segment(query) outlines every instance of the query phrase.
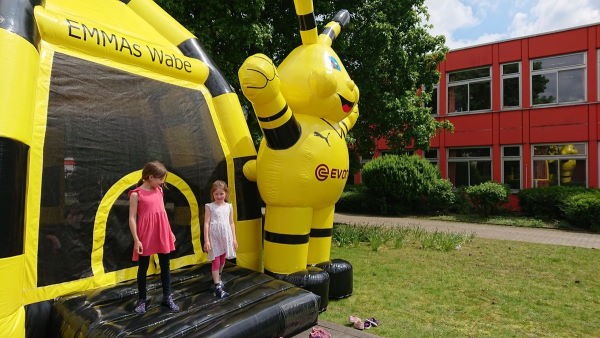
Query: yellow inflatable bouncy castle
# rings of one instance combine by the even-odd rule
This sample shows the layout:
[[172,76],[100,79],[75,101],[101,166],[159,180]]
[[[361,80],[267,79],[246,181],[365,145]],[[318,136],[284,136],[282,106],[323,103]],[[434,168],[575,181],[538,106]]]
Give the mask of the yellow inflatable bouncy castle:
[[[314,295],[259,273],[263,269],[261,212],[257,184],[246,179],[242,168],[257,156],[237,95],[204,51],[198,39],[150,0],[0,0],[0,258],[0,337],[24,337],[28,326],[42,323],[39,316],[25,322],[40,304],[51,304],[60,321],[55,324],[60,336],[123,336],[128,334],[170,336],[213,334],[234,337],[252,332],[252,325],[261,325],[263,336],[289,336],[316,322],[316,311],[305,304],[314,304]],[[272,272],[287,273],[307,265],[309,228],[328,236],[311,238],[311,263],[326,261],[334,203],[348,175],[344,136],[355,120],[358,92],[329,46],[341,26],[332,22],[326,34],[317,39],[314,28],[305,27],[303,48],[289,57],[290,71],[281,66],[281,89],[269,85],[277,100],[272,105],[260,92],[254,101],[269,147],[263,147],[258,169],[259,183],[267,203],[267,261]],[[175,297],[184,311],[178,317],[185,332],[177,332],[178,322],[151,304],[147,316],[133,318],[127,304],[134,302],[136,263],[131,261],[132,242],[127,223],[128,212],[127,191],[140,179],[140,169],[150,160],[161,160],[169,169],[165,204],[177,242],[171,258],[171,269],[188,271],[184,277],[173,276]],[[201,268],[207,259],[201,248],[200,221],[204,203],[209,202],[209,187],[216,178],[226,180],[230,187],[239,245],[236,266],[225,269],[223,277],[232,296],[222,303],[213,301],[209,289],[210,272]],[[305,94],[287,79],[300,76],[300,68],[321,59],[312,75],[311,92]],[[278,236],[304,240],[298,248],[271,240]],[[282,314],[294,304],[308,310],[300,321],[294,313]],[[277,305],[277,311],[256,306],[267,295],[274,297],[264,302]],[[313,175],[304,182],[293,173],[299,168]],[[289,161],[280,169],[265,159]],[[282,128],[292,133],[282,139],[277,136]],[[158,264],[151,264],[149,275],[158,273]],[[278,219],[290,220],[293,224],[282,224]],[[161,287],[150,279],[149,287]],[[36,336],[54,336],[45,331]],[[285,205],[274,203],[280,196]],[[209,322],[207,318],[217,318],[219,323]],[[193,293],[203,289],[207,295]],[[306,17],[313,14],[305,7]],[[26,336],[34,337],[33,328]]]
[[[348,262],[330,262],[330,252],[335,204],[341,194],[349,173],[348,151],[345,137],[358,118],[358,108],[359,90],[346,71],[340,59],[330,46],[350,17],[346,10],[338,12],[332,21],[318,34],[311,0],[294,0],[295,7],[299,22],[302,45],[293,50],[277,68],[266,55],[258,54],[248,57],[239,70],[239,78],[243,93],[251,102],[264,136],[255,161],[249,161],[244,167],[244,173],[250,180],[257,181],[260,194],[265,203],[264,256],[265,272],[306,287],[306,280],[321,279],[312,275],[320,273],[312,266],[323,267],[334,287],[329,290],[335,292],[332,298],[341,298],[351,293],[351,267]],[[348,271],[339,275],[333,270]],[[340,269],[339,264],[349,265]]]

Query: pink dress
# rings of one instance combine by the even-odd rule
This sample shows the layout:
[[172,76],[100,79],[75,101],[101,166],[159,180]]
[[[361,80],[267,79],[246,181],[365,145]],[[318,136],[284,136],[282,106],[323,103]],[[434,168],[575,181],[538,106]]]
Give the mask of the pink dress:
[[[158,253],[169,253],[175,250],[175,238],[172,232],[164,205],[162,188],[158,187],[153,190],[144,190],[140,186],[128,192],[130,196],[134,192],[138,192],[137,221],[137,234],[143,246],[143,256],[147,256]],[[139,257],[138,253],[134,249],[132,260],[137,261]]]
[[208,253],[208,258],[211,262],[216,257],[226,253],[226,259],[232,259],[236,257],[235,249],[233,243],[233,237],[230,222],[230,217],[233,212],[232,204],[228,203],[224,203],[220,205],[214,202],[205,204],[205,206],[210,212],[209,237],[211,249]]

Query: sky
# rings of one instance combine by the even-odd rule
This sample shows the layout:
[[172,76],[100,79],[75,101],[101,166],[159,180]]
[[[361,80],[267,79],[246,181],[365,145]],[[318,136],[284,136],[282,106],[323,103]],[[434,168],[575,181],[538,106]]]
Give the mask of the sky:
[[600,23],[600,0],[424,0],[430,15],[429,23],[433,25],[432,35],[446,35],[446,45],[452,49],[543,33],[596,23]]

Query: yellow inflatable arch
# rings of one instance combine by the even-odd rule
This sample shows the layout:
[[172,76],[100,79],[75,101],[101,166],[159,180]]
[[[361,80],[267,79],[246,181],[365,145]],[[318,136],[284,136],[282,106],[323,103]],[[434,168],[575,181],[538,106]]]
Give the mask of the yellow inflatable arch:
[[148,160],[162,160],[170,170],[166,206],[178,241],[171,265],[173,269],[206,261],[200,245],[201,204],[208,202],[210,183],[216,179],[226,179],[231,187],[239,242],[237,265],[262,272],[262,236],[259,198],[256,184],[244,178],[242,170],[245,163],[257,157],[238,98],[205,53],[195,37],[150,0],[117,1],[113,0],[0,0],[0,183],[0,337],[21,337],[25,335],[25,306],[62,295],[134,279],[136,267],[131,260],[131,240],[127,225],[127,192],[140,176],[139,170]]

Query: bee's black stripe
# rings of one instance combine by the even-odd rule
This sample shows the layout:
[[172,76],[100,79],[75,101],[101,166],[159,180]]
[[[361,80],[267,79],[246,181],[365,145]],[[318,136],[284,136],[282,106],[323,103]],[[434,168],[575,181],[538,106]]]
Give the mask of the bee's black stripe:
[[41,0],[18,1],[11,0],[7,1],[0,1],[0,29],[4,29],[20,36],[35,46],[39,39],[39,34],[36,27],[34,15],[34,7],[40,4]]
[[265,240],[270,242],[282,244],[307,244],[309,241],[309,234],[303,235],[298,235],[284,234],[276,233],[265,231]]
[[347,125],[344,121],[339,122],[342,124],[346,131],[347,133],[349,129]]
[[301,32],[302,31],[308,31],[312,29],[316,28],[316,23],[315,19],[314,12],[310,12],[312,13],[302,15],[298,15],[299,24]]
[[310,233],[310,237],[330,237],[332,236],[333,230],[332,228],[324,229],[318,229],[312,228]]
[[205,84],[212,96],[216,97],[224,94],[233,93],[234,91],[221,72],[199,42],[197,38],[194,37],[182,42],[178,47],[185,56],[197,59],[205,63],[209,69],[209,74]]
[[279,112],[271,116],[265,117],[258,117],[258,120],[261,122],[268,122],[273,121],[283,116],[286,112],[288,108],[288,107],[287,103],[284,108]]
[[321,34],[323,35],[327,35],[332,41],[335,40],[336,36],[335,31],[332,29],[328,27],[326,27]]
[[263,128],[263,133],[266,141],[269,148],[277,150],[287,149],[294,145],[299,139],[301,134],[301,129],[294,116],[292,116],[289,120],[282,125],[276,128],[271,129]]

